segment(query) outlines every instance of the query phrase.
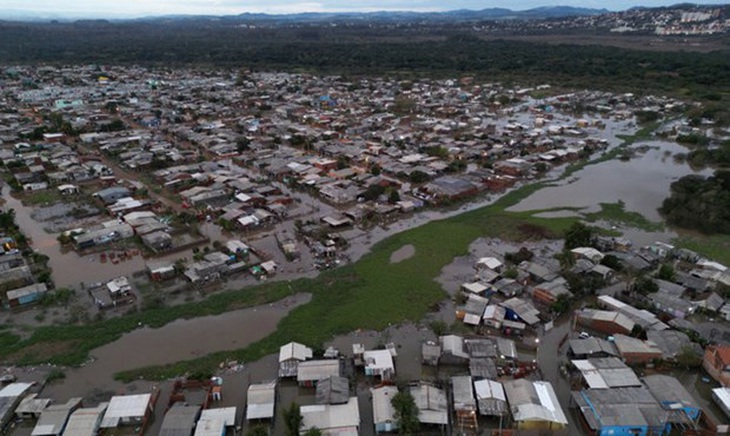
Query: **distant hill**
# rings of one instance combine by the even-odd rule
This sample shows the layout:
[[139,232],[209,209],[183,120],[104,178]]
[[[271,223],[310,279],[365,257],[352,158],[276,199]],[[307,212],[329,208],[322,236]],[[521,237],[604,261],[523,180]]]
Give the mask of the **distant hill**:
[[[387,21],[456,21],[489,20],[529,20],[577,16],[598,15],[609,11],[605,9],[595,9],[564,6],[547,6],[527,10],[517,11],[504,8],[489,8],[481,10],[470,10],[464,9],[441,12],[384,11],[362,13],[358,12],[326,13],[267,14],[261,13],[244,13],[237,15],[218,16],[212,15],[171,15],[153,16],[131,19],[123,19],[111,17],[106,18],[115,21],[152,21],[161,19],[168,20],[210,20],[276,22],[303,23],[313,23],[337,21]],[[72,21],[76,19],[82,19],[93,18],[90,16],[82,16],[72,17],[57,13],[43,13],[14,9],[0,10],[0,20],[29,21],[46,21],[51,20]]]

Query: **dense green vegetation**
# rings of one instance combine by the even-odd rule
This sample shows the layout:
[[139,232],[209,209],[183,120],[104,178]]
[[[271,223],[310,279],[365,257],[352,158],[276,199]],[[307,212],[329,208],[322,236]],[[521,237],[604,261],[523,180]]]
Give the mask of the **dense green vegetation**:
[[593,87],[644,92],[660,92],[711,97],[721,111],[726,97],[720,90],[730,89],[730,57],[727,53],[655,52],[621,49],[612,47],[545,44],[505,40],[484,40],[467,25],[424,26],[395,26],[384,28],[367,24],[342,26],[315,25],[244,28],[240,22],[186,20],[114,23],[100,21],[69,23],[5,23],[0,26],[0,38],[4,43],[0,51],[0,60],[6,64],[37,62],[113,64],[125,63],[157,65],[168,67],[179,65],[212,65],[263,70],[292,70],[342,74],[376,74],[449,76],[471,74],[484,78],[526,83],[547,82],[571,88]]
[[671,196],[664,201],[660,210],[670,224],[684,228],[697,230],[706,234],[717,233],[730,234],[730,172],[724,171],[717,171],[714,176],[705,178],[697,175],[686,176],[671,184]]
[[[716,146],[698,146],[693,148],[687,155],[687,161],[694,167],[714,166],[722,168],[730,168],[730,141],[726,141]],[[697,140],[696,142],[701,143],[706,142],[703,140]],[[709,141],[709,138],[702,136],[701,137]]]

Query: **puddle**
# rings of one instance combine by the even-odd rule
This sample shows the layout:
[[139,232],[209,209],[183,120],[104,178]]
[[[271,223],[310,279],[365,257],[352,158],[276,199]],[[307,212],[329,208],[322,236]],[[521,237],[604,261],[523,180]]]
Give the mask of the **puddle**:
[[390,263],[393,264],[401,262],[410,258],[415,255],[415,247],[410,244],[405,245],[392,253],[390,257]]

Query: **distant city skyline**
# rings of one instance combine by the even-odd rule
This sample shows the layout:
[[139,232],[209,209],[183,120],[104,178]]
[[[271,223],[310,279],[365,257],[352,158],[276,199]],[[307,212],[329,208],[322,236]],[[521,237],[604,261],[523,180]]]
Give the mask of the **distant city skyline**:
[[[304,1],[280,0],[89,0],[73,0],[62,2],[55,0],[5,0],[0,8],[0,16],[9,16],[27,13],[49,17],[70,18],[131,18],[164,15],[235,15],[247,12],[254,13],[283,14],[309,12],[363,12],[386,11],[409,11],[424,12],[463,9],[479,10],[489,8],[506,8],[514,10],[523,10],[546,6],[568,6],[610,10],[615,11],[623,10],[636,6],[654,7],[667,6],[680,3],[680,1],[646,0],[633,1],[629,0],[617,0],[608,2],[604,0],[557,0],[550,2],[535,0],[491,1],[466,0],[458,1],[432,0],[358,0],[345,2],[336,0]],[[700,3],[708,5],[720,5],[727,4],[727,0],[710,0]]]

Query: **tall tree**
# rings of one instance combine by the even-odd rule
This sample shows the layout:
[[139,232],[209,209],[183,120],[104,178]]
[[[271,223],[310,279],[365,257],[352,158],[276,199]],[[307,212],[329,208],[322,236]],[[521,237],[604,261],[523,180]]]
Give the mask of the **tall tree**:
[[298,436],[301,428],[303,424],[303,419],[301,413],[299,403],[293,402],[290,407],[284,410],[284,418],[286,426],[286,436]]
[[418,432],[420,423],[418,419],[418,410],[413,397],[408,390],[401,390],[390,400],[395,410],[395,417],[398,423],[398,430],[400,434],[412,435]]
[[570,250],[579,247],[588,247],[592,245],[593,241],[593,232],[591,228],[580,222],[575,222],[566,232],[565,236],[564,249]]

